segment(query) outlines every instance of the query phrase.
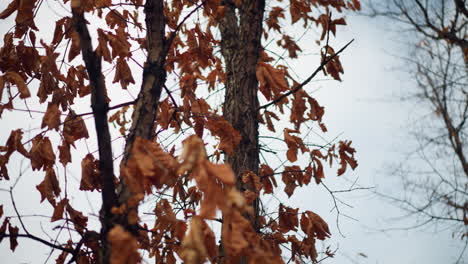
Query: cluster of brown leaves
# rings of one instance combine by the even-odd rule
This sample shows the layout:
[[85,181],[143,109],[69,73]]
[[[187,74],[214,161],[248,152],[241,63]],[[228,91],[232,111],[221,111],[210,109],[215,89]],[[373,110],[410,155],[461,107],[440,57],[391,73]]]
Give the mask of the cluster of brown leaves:
[[[172,40],[164,66],[167,72],[177,76],[181,100],[175,100],[170,93],[159,103],[156,125],[163,130],[173,129],[178,134],[184,125],[192,128],[196,136],[187,137],[178,160],[174,155],[174,147],[169,153],[153,141],[136,137],[129,160],[119,173],[131,192],[131,198],[119,207],[113,209],[113,214],[125,214],[132,225],[142,222],[135,210],[141,201],[156,190],[172,191],[172,201],[163,198],[155,204],[154,213],[156,218],[153,228],[142,224],[138,237],[116,224],[109,233],[108,239],[113,249],[111,259],[112,263],[136,263],[142,260],[137,250],[144,249],[160,263],[176,263],[176,255],[187,263],[220,262],[237,263],[241,257],[248,257],[251,263],[282,263],[280,245],[290,244],[292,259],[304,256],[316,261],[315,239],[323,240],[330,235],[328,227],[322,218],[310,211],[303,212],[281,205],[278,210],[278,219],[268,219],[262,215],[254,228],[251,222],[253,215],[252,202],[262,194],[272,194],[278,185],[275,175],[281,174],[287,196],[292,196],[298,186],[308,185],[313,177],[317,185],[324,177],[322,162],[339,161],[338,175],[344,174],[348,165],[353,169],[357,166],[351,142],[339,142],[337,154],[334,145],[326,150],[310,149],[300,136],[301,125],[309,121],[316,122],[324,133],[326,128],[322,121],[324,109],[315,99],[302,89],[295,92],[292,98],[285,97],[275,105],[280,111],[265,111],[258,116],[271,132],[275,132],[275,125],[287,104],[291,103],[290,121],[295,129],[284,129],[284,141],[288,148],[285,158],[292,163],[297,162],[302,154],[310,154],[310,163],[305,169],[297,165],[286,166],[279,174],[265,164],[261,164],[259,173],[247,172],[236,177],[228,164],[216,164],[209,161],[202,138],[209,133],[220,141],[214,154],[219,158],[220,152],[232,154],[241,140],[240,133],[219,114],[218,110],[196,94],[202,82],[212,91],[225,84],[224,61],[216,52],[220,42],[212,32],[216,32],[220,19],[225,15],[225,8],[219,0],[202,1],[200,12],[206,19],[202,24],[199,20],[183,25],[179,24],[187,8],[197,8],[197,1],[177,0],[164,5],[165,18],[169,30],[168,37]],[[78,61],[81,51],[79,35],[74,29],[71,16],[56,21],[50,44],[36,38],[35,14],[38,0],[13,0],[0,15],[2,20],[16,13],[14,32],[6,33],[0,53],[0,104],[0,117],[5,109],[13,109],[18,99],[29,99],[35,93],[39,102],[47,105],[41,124],[43,131],[29,140],[30,146],[25,147],[22,130],[13,130],[5,145],[0,147],[0,179],[10,180],[7,168],[11,155],[16,152],[29,159],[33,170],[43,171],[44,179],[36,187],[41,195],[41,203],[45,200],[53,207],[52,222],[64,219],[72,224],[79,234],[86,238],[88,218],[81,212],[73,208],[60,187],[60,178],[54,168],[58,161],[64,166],[72,162],[72,151],[77,140],[90,137],[83,119],[72,111],[75,98],[90,95],[91,89],[86,68]],[[114,68],[112,83],[119,83],[124,90],[136,82],[129,63],[134,59],[134,46],[143,50],[148,48],[144,37],[130,35],[130,24],[140,31],[144,30],[137,10],[118,9],[112,0],[71,0],[71,6],[80,12],[92,12],[107,25],[98,29],[95,53]],[[322,27],[321,41],[328,32],[336,34],[336,26],[346,24],[343,18],[331,19],[329,10],[360,9],[359,1],[289,0],[289,15],[283,7],[273,5],[266,20],[267,28],[280,36],[276,44],[288,52],[289,58],[297,58],[302,49],[291,36],[283,32],[282,23],[289,16],[293,25],[302,20],[304,24],[313,23]],[[268,102],[294,90],[298,83],[289,75],[287,66],[274,64],[266,52],[262,52],[256,71],[260,92]],[[79,188],[83,191],[101,191],[99,161],[90,153],[81,160],[81,179]],[[0,242],[8,228],[11,250],[16,248],[19,229],[10,223],[11,218],[5,218],[0,229]],[[217,221],[221,212],[223,218],[222,235],[224,255],[220,255],[210,221]],[[116,122],[122,137],[127,133],[126,107],[112,115],[108,122]],[[326,65],[325,72],[338,81],[343,70],[338,55]],[[94,253],[89,258],[79,255],[78,262],[82,264],[97,258],[99,247],[95,238],[83,242]],[[47,133],[57,131],[62,140],[59,145],[49,139]],[[242,193],[235,188],[237,178],[249,189]],[[328,46],[322,54],[323,60],[334,55],[334,50]],[[314,18],[313,7],[324,7],[326,12]],[[144,0],[129,0],[127,4],[142,6]],[[34,80],[38,83],[37,92],[27,85]],[[57,263],[64,263],[67,252],[57,258]],[[306,236],[300,240],[294,233],[301,230]],[[185,201],[184,206],[176,209],[176,201]],[[65,41],[68,48],[64,51],[58,49]],[[232,3],[240,8],[243,1],[237,0]],[[71,249],[73,244],[70,239],[65,247]],[[264,30],[264,37],[268,39],[268,31]],[[0,218],[4,208],[0,206]]]

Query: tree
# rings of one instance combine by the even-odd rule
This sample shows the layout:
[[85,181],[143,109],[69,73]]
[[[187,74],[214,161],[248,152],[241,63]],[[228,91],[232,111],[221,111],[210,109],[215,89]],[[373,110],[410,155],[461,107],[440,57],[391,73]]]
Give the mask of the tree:
[[[414,89],[409,90],[409,99],[416,101],[421,108],[420,115],[412,118],[415,139],[418,147],[405,160],[411,160],[411,164],[403,164],[396,172],[401,175],[404,182],[405,192],[403,197],[390,197],[413,215],[418,215],[418,227],[433,223],[447,224],[454,233],[467,243],[468,205],[467,195],[468,187],[468,167],[466,150],[467,138],[466,121],[468,117],[468,42],[466,38],[468,31],[468,13],[465,0],[443,1],[423,1],[417,0],[407,1],[393,0],[381,5],[372,6],[372,16],[381,16],[396,22],[406,31],[411,32],[411,38],[406,40],[407,52],[403,57],[406,66],[404,70],[409,72],[415,81]],[[414,169],[419,165],[423,169]]]
[[[38,114],[41,120],[39,133],[29,131],[28,140],[23,140],[25,129],[13,127],[0,156],[0,179],[17,178],[8,190],[14,217],[5,215],[0,231],[0,238],[9,237],[11,250],[15,251],[18,237],[29,238],[61,252],[56,258],[56,263],[139,263],[143,256],[156,259],[156,263],[175,263],[178,257],[186,263],[202,263],[207,260],[218,263],[282,263],[285,256],[292,260],[307,258],[317,262],[316,239],[322,240],[331,235],[327,223],[313,211],[300,211],[282,204],[272,215],[262,207],[261,196],[279,192],[278,184],[290,197],[297,186],[308,185],[313,177],[318,185],[324,177],[322,162],[339,162],[338,175],[344,174],[348,165],[353,169],[357,166],[351,141],[330,142],[312,148],[300,137],[303,131],[314,126],[326,132],[322,119],[325,110],[304,88],[320,71],[339,81],[343,70],[338,56],[349,44],[336,51],[329,45],[330,33],[336,34],[336,25],[346,25],[344,18],[333,19],[330,11],[359,10],[359,1],[315,1],[293,0],[284,2],[246,1],[137,0],[119,1],[63,0],[71,9],[58,1],[14,0],[0,13],[1,20],[16,16],[13,29],[5,34],[2,49],[0,87],[2,119],[11,112],[24,111],[32,117]],[[44,178],[36,188],[53,209],[49,220],[60,225],[50,230],[67,230],[66,235],[58,232],[55,240],[44,239],[30,231],[14,200],[14,190],[23,173],[10,177],[20,155],[30,161],[32,171]],[[318,44],[323,45],[317,69],[301,83],[287,67],[278,63],[289,61],[274,51],[287,52],[290,59],[297,58],[301,49],[292,36],[286,33],[286,25],[295,26],[300,21],[306,29],[314,24],[323,30]],[[279,168],[272,169],[267,160],[259,161],[263,151],[274,152],[260,144],[259,133],[272,134],[283,126],[283,138],[278,138],[287,146],[286,159]],[[93,215],[76,209],[81,204],[69,194],[77,190],[90,196],[96,190],[102,205],[97,217],[101,228],[89,224]],[[53,35],[36,23],[45,10],[44,3],[71,12],[56,21]],[[70,169],[81,171],[79,186],[66,181]],[[139,93],[133,100],[122,101],[122,91]],[[94,123],[96,139],[90,139],[89,121]],[[275,122],[283,115],[289,115],[289,123]],[[150,220],[141,208],[149,206],[152,211]],[[79,101],[90,100],[92,112]],[[283,185],[276,182],[275,175],[282,175]],[[81,160],[81,168],[74,168],[77,160]],[[280,247],[288,248],[290,252],[285,255]],[[260,130],[262,124],[272,133]],[[123,89],[112,87],[115,83]],[[299,164],[300,157],[306,165]],[[125,143],[114,143],[120,139]]]

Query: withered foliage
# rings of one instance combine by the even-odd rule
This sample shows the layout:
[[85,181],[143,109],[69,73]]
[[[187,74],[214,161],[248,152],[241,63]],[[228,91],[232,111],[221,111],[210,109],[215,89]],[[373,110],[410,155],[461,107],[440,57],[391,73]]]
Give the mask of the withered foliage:
[[[310,144],[303,127],[315,126],[323,133],[328,130],[322,120],[325,110],[304,86],[320,71],[340,81],[343,70],[338,54],[346,47],[337,52],[329,46],[330,33],[335,36],[337,25],[347,25],[340,12],[360,10],[359,0],[326,1],[322,0],[270,1],[266,8],[264,0],[206,0],[202,1],[182,0],[165,1],[147,0],[63,0],[72,14],[55,21],[53,34],[36,24],[40,18],[36,14],[46,7],[39,0],[13,0],[0,14],[0,20],[15,16],[15,27],[6,34],[0,52],[0,118],[18,109],[23,100],[42,105],[40,132],[24,138],[24,129],[13,129],[4,146],[0,146],[0,180],[11,180],[7,169],[14,166],[11,156],[17,152],[30,161],[32,170],[42,172],[43,180],[36,188],[41,194],[41,202],[46,201],[54,208],[49,220],[75,232],[80,236],[70,235],[67,241],[48,242],[12,224],[18,220],[3,215],[3,204],[0,208],[0,217],[4,218],[0,231],[0,241],[8,235],[12,251],[16,248],[18,235],[28,237],[61,251],[55,263],[141,263],[144,257],[154,258],[156,263],[234,263],[281,263],[300,260],[317,261],[316,240],[324,240],[331,235],[328,224],[316,213],[280,204],[273,214],[260,210],[261,197],[284,191],[290,198],[297,188],[309,185],[313,178],[318,185],[325,177],[324,164],[340,164],[337,175],[357,166],[351,141],[329,142],[322,145]],[[295,79],[286,65],[277,64],[275,53],[265,45],[271,40],[291,59],[299,58],[303,48],[284,27],[297,25],[301,29],[314,25],[322,31],[317,42],[322,49],[316,72],[302,83]],[[73,163],[82,162],[78,191],[102,193],[102,207],[98,215],[102,230],[94,230],[88,220],[92,216],[73,207],[69,187],[61,169],[73,167]],[[287,148],[279,157],[288,164],[274,169],[267,161],[249,166],[220,162],[238,156],[241,146],[245,146],[258,161],[260,156],[259,131],[273,135]],[[242,89],[248,88],[250,98],[236,97],[228,110],[212,98],[226,86],[230,94],[236,87]],[[82,143],[92,140],[84,116],[93,116],[98,150],[82,153]],[[138,96],[130,102],[121,102],[114,96],[115,86],[129,90],[141,85]],[[155,197],[151,221],[139,211],[140,205]],[[83,97],[90,98],[92,112],[79,114],[77,101]],[[247,41],[250,30],[254,30],[249,20],[262,27],[257,41]],[[253,116],[254,131],[243,130],[243,120]],[[116,133],[126,141],[124,147],[112,143]],[[249,67],[242,54],[251,54],[256,58]],[[249,112],[239,113],[242,104],[249,105]],[[341,15],[331,18],[331,10]],[[267,133],[258,128],[264,123]],[[284,127],[280,120],[286,120],[290,121]],[[246,87],[238,87],[246,80]],[[110,110],[118,110],[109,117]]]

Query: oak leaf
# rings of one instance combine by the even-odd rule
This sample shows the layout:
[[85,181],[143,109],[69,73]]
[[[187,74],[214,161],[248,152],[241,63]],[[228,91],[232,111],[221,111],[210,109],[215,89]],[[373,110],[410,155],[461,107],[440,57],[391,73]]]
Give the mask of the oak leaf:
[[203,165],[204,165],[206,169],[209,176],[218,179],[222,182],[229,185],[234,185],[236,181],[235,178],[234,172],[233,172],[231,167],[227,164],[214,164],[210,162],[207,160],[205,160]]
[[69,35],[71,40],[71,42],[70,49],[68,55],[68,62],[71,62],[74,58],[80,54],[81,50],[80,43],[80,39],[78,33],[75,31],[71,31]]
[[43,137],[42,135],[38,135],[32,139],[32,146],[29,153],[31,162],[32,170],[39,170],[42,168],[46,169],[51,167],[55,162],[55,155],[52,148],[52,145],[48,137]]
[[98,33],[98,45],[96,49],[96,51],[97,55],[101,56],[104,60],[110,63],[111,61],[112,63],[112,59],[110,51],[108,47],[108,40],[107,35],[103,30],[99,28],[97,31]]
[[59,153],[59,158],[60,164],[61,162],[63,166],[66,166],[66,164],[71,162],[72,161],[70,149],[70,145],[66,142],[64,141],[61,143],[63,144],[58,147]]
[[339,144],[339,149],[340,167],[338,170],[338,176],[343,175],[346,170],[347,165],[351,165],[349,166],[354,170],[358,165],[358,164],[354,157],[354,153],[357,151],[355,149],[351,147],[351,145],[352,141],[340,141]]
[[207,127],[210,131],[212,135],[219,137],[220,141],[218,148],[224,151],[228,154],[232,154],[237,146],[241,142],[241,137],[240,132],[233,128],[231,124],[223,118],[209,118],[206,124]]
[[18,227],[13,227],[10,222],[8,228],[9,232],[10,244],[10,249],[14,252],[18,244],[17,240],[19,229]]
[[113,83],[120,82],[121,85],[123,89],[127,89],[127,86],[131,83],[135,84],[135,80],[133,78],[130,68],[127,63],[125,59],[124,59],[120,57],[117,60],[117,62],[115,74],[113,81]]
[[300,223],[302,231],[308,235],[308,236],[315,237],[321,240],[323,240],[331,235],[328,225],[320,216],[310,211],[305,211],[307,212],[302,213]]
[[66,118],[64,122],[63,133],[66,143],[67,143],[73,146],[75,141],[82,138],[88,138],[89,136],[86,126],[83,120],[80,116],[78,116],[72,111],[70,111]]
[[30,92],[23,78],[18,73],[9,71],[5,73],[4,78],[11,83],[16,85],[18,89],[20,98],[23,99],[27,98],[31,96]]
[[101,188],[101,182],[99,170],[99,161],[95,160],[93,155],[91,154],[87,154],[81,163],[82,173],[79,190],[83,190],[88,191],[100,190]]
[[265,164],[261,164],[259,170],[259,172],[263,188],[265,194],[269,194],[273,193],[273,187],[277,187],[277,185],[276,181],[274,177],[274,172],[272,168]]
[[299,209],[298,208],[294,209],[283,205],[284,204],[280,204],[279,209],[279,229],[282,233],[286,233],[290,231],[297,231],[297,228],[299,224],[298,213]]
[[117,10],[111,9],[108,13],[105,18],[105,20],[107,24],[111,29],[115,28],[115,26],[126,28],[126,24],[127,24],[126,20]]
[[60,112],[58,104],[53,103],[49,103],[46,112],[43,117],[41,128],[47,127],[49,129],[53,129],[58,130],[58,129],[60,125],[60,118],[61,112]]
[[53,214],[51,218],[51,222],[54,222],[58,220],[63,219],[63,215],[64,211],[66,205],[68,205],[68,199],[62,199],[54,208]]
[[78,232],[78,233],[82,233],[87,226],[88,217],[84,216],[82,212],[75,210],[68,202],[66,209],[66,210],[70,217],[71,222],[73,223],[75,228]]
[[0,228],[0,242],[2,241],[6,232],[6,230],[10,220],[10,218],[6,217],[3,222]]
[[0,19],[4,19],[8,17],[17,10],[19,6],[20,0],[13,0],[7,7],[5,10],[0,13]]
[[138,252],[138,243],[134,236],[128,232],[124,230],[123,226],[117,225],[109,231],[107,238],[111,246],[111,250],[110,263],[115,264],[135,264],[141,262],[141,257]]
[[216,259],[217,254],[217,250],[215,238],[214,234],[205,222],[198,216],[194,216],[190,223],[190,229],[189,233],[185,236],[182,242],[180,251],[178,252],[179,256],[183,259],[185,263],[190,264],[203,264],[208,257],[212,260]]
[[266,21],[268,28],[269,29],[273,29],[280,33],[281,31],[281,27],[279,24],[278,18],[285,18],[284,11],[284,9],[280,7],[277,6],[272,8]]
[[54,170],[51,168],[47,168],[46,173],[44,179],[40,184],[36,186],[36,189],[40,192],[41,196],[41,203],[46,197],[49,202],[49,203],[55,207],[55,198],[59,195],[61,191],[57,177]]
[[301,138],[298,137],[290,134],[291,133],[299,133],[299,131],[297,130],[293,130],[286,128],[284,131],[284,140],[288,147],[288,150],[286,154],[289,161],[294,163],[297,159],[298,149],[300,149],[302,153],[308,152],[309,150],[305,145]]

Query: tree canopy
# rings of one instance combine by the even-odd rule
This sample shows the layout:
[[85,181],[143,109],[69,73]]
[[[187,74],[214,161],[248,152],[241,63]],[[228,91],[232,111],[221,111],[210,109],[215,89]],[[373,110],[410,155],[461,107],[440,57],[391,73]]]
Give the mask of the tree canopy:
[[[276,209],[265,206],[261,197],[283,192],[290,198],[297,188],[323,181],[326,166],[335,167],[338,176],[357,166],[351,141],[317,143],[309,134],[319,135],[328,131],[323,119],[325,110],[306,88],[312,79],[321,74],[340,81],[344,71],[339,56],[353,40],[343,47],[331,48],[330,40],[337,32],[337,26],[347,25],[342,12],[360,10],[360,1],[296,0],[285,1],[243,0],[145,0],[70,0],[58,1],[36,0],[12,0],[0,14],[0,18],[9,21],[13,27],[4,35],[0,63],[0,122],[12,132],[0,150],[0,179],[11,182],[7,190],[11,203],[0,206],[0,240],[9,237],[11,251],[16,250],[18,237],[30,238],[54,250],[56,263],[138,263],[153,257],[156,263],[174,263],[181,259],[186,263],[281,263],[306,259],[317,263],[316,240],[323,240],[331,235],[327,223],[315,212],[286,206],[282,201]],[[36,188],[42,198],[30,201],[34,207],[43,202],[49,204],[50,231],[56,239],[42,238],[31,229],[15,202],[15,187],[29,184],[17,161],[22,159],[30,161],[26,169],[42,179]],[[297,76],[288,63],[301,55],[304,50],[314,51],[311,43],[301,47],[296,32],[308,33],[311,28],[318,28],[315,65],[309,76]],[[89,197],[101,204],[99,212],[92,215],[77,197]],[[6,121],[8,116],[19,113],[30,122],[31,130]],[[277,151],[261,139],[271,138],[286,149]],[[51,15],[58,17],[53,25],[42,20]],[[81,175],[75,184],[68,176],[74,174]],[[333,252],[327,248],[324,258],[332,256]]]

